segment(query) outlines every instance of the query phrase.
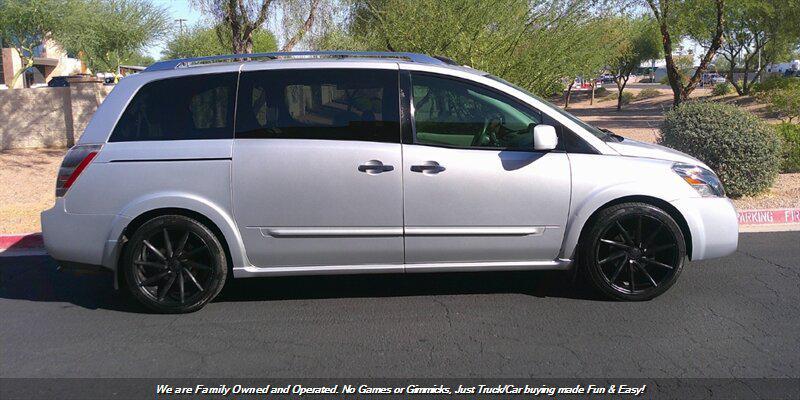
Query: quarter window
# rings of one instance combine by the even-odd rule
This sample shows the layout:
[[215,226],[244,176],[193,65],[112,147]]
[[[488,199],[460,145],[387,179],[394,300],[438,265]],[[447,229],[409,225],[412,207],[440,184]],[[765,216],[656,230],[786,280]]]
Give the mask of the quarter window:
[[240,82],[236,129],[236,138],[251,138],[268,139],[272,138],[350,140],[400,143],[400,135],[397,71],[353,69],[313,69],[309,70],[274,70],[243,73]]
[[233,116],[235,96],[236,74],[199,75],[153,81],[143,86],[135,96],[121,117],[110,138],[110,142],[172,140],[229,139],[233,138]]
[[529,150],[533,148],[533,138],[532,127],[542,122],[540,113],[518,106],[512,99],[485,88],[458,80],[424,74],[414,73],[412,77],[412,92],[416,133],[416,143],[430,145],[467,148],[518,149]]

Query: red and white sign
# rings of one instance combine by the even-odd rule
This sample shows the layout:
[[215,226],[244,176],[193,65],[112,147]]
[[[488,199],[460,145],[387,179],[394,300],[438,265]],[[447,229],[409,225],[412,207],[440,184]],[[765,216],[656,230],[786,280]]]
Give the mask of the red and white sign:
[[744,210],[738,212],[739,225],[754,225],[777,224],[800,224],[800,208],[789,208],[785,209],[775,209],[753,210]]

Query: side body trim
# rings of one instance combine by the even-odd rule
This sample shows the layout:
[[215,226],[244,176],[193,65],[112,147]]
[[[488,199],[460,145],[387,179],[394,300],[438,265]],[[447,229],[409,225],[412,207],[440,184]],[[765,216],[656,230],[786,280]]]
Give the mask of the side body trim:
[[541,235],[547,227],[541,226],[507,227],[498,227],[487,226],[483,227],[408,227],[404,228],[398,227],[350,227],[346,228],[318,227],[247,227],[259,229],[263,237],[322,237],[399,236],[405,235],[410,236],[516,236]]

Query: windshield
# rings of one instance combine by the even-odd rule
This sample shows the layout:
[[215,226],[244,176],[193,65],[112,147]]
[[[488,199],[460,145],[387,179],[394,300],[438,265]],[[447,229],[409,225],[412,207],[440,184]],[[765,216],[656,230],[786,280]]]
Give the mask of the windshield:
[[518,86],[503,79],[492,75],[485,75],[489,78],[512,87],[550,106],[554,110],[580,126],[595,136],[603,140],[607,140],[610,136],[609,133],[603,131],[594,126],[588,124],[571,114],[563,110],[559,107],[536,95],[519,86]]

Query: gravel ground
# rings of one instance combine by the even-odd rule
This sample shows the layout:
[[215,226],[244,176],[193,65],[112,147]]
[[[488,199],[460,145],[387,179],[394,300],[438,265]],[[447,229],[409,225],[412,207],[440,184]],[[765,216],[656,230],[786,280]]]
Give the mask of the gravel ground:
[[55,182],[58,168],[65,153],[63,149],[27,149],[0,151],[0,234],[21,233],[35,232],[40,231],[40,212],[52,206],[55,193]]

